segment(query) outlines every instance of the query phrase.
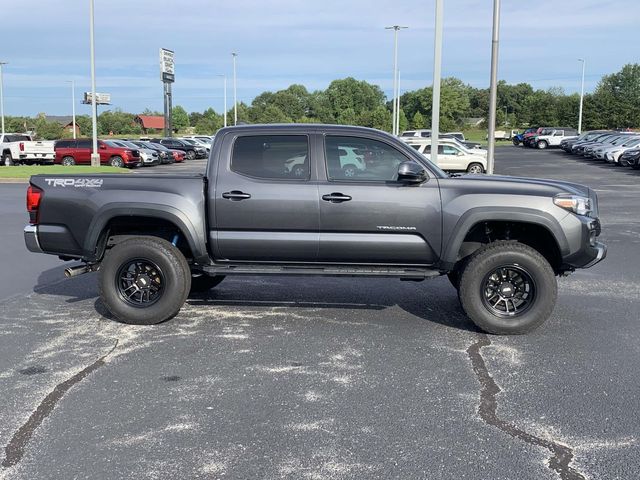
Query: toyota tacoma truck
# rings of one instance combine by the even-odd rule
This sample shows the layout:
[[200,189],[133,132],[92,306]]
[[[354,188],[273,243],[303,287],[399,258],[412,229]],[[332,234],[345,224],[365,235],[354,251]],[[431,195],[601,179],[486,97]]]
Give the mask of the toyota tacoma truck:
[[[188,175],[34,175],[26,194],[30,221],[23,231],[28,250],[84,262],[66,270],[68,277],[97,270],[101,302],[119,320],[135,324],[156,324],[176,316],[191,291],[212,289],[227,276],[256,275],[298,275],[391,277],[415,282],[447,274],[468,317],[484,331],[497,334],[521,334],[539,326],[550,316],[557,298],[557,276],[594,265],[606,256],[606,246],[597,240],[601,231],[596,193],[585,186],[559,181],[484,175],[448,175],[407,144],[381,131],[358,127],[313,125],[248,125],[221,129],[214,140],[205,173]],[[340,156],[352,149],[368,160],[362,169],[346,172]],[[289,168],[290,159],[296,158],[296,168]]]

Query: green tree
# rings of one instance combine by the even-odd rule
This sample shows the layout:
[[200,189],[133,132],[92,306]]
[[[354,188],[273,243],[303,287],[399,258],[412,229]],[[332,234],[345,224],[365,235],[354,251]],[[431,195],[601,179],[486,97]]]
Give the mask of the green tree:
[[188,113],[186,111],[182,106],[178,105],[172,108],[172,127],[175,132],[178,132],[190,126]]
[[371,114],[369,126],[376,129],[382,130],[387,132],[391,132],[392,128],[392,115],[390,111],[384,106],[380,105],[381,106],[376,107]]
[[64,130],[62,125],[57,122],[46,121],[45,117],[41,117],[36,119],[34,127],[35,127],[36,137],[47,140],[53,140],[58,139],[63,137]]
[[[112,133],[117,135],[124,134],[137,134],[141,132],[140,126],[134,122],[134,115],[130,113],[124,112],[120,109],[114,110],[107,110],[101,113],[98,117],[98,130],[100,135],[107,135]],[[89,130],[89,135],[91,132],[91,127]]]
[[338,124],[347,125],[354,125],[358,123],[358,118],[354,108],[348,107],[341,111],[338,116],[337,121]]
[[[365,81],[359,81],[351,77],[345,79],[335,80],[330,84],[324,93],[324,100],[329,107],[333,117],[338,119],[338,123],[344,123],[345,118],[354,118],[360,115],[364,112],[370,112],[379,106],[384,106],[385,96],[379,86],[371,84]],[[345,113],[348,109],[349,113]]]
[[604,119],[603,123],[609,128],[621,128],[636,127],[640,125],[640,64],[626,64],[619,72],[609,75],[605,75],[598,84],[593,94],[592,100],[599,108],[600,114]]
[[421,111],[416,111],[412,118],[411,124],[412,128],[417,129],[422,129],[426,128],[426,124],[424,116],[419,112]]

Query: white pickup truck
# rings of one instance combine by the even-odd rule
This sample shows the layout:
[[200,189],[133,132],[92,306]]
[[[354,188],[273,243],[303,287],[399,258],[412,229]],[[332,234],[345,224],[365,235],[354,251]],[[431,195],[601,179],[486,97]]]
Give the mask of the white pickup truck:
[[1,158],[0,165],[9,166],[23,164],[46,164],[53,163],[55,159],[54,141],[42,141],[32,140],[31,136],[26,134],[6,133],[0,135],[0,146]]

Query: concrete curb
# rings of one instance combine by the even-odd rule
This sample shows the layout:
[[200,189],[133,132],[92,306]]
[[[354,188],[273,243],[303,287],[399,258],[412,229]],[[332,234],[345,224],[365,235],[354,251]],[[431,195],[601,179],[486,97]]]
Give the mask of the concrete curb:
[[29,179],[15,178],[0,178],[0,184],[5,183],[11,184],[18,183],[29,183]]

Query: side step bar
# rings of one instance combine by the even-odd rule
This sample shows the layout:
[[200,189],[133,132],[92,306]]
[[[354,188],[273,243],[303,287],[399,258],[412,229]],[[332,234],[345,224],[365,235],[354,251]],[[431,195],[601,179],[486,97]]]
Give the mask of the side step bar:
[[213,266],[203,266],[202,271],[209,275],[305,275],[328,276],[340,276],[355,277],[359,276],[380,277],[386,277],[421,280],[428,278],[440,276],[441,272],[438,270],[433,270],[425,268],[399,268],[366,266],[358,267],[350,266],[346,267],[336,266],[283,266],[261,265],[217,265]]

